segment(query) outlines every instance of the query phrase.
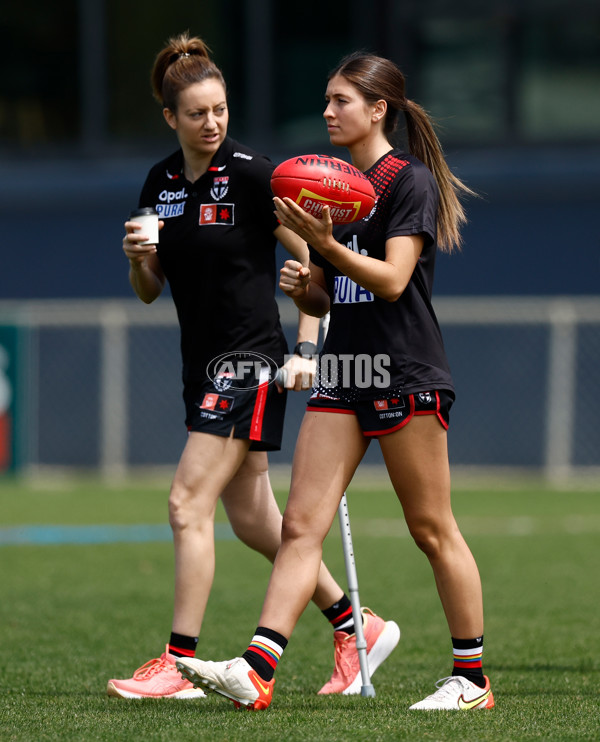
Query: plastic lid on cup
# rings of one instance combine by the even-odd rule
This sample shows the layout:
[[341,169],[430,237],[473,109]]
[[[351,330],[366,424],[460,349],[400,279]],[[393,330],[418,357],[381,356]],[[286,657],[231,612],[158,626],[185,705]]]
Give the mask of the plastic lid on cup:
[[158,216],[158,213],[154,207],[143,207],[133,210],[130,214],[130,218],[145,216],[154,216],[154,215]]

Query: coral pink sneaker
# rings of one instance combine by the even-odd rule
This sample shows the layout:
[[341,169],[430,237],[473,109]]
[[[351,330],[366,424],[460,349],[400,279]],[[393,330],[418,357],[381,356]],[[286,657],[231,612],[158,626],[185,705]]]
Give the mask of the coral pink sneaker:
[[108,696],[131,699],[152,698],[192,699],[205,697],[205,693],[200,689],[195,688],[188,680],[182,678],[175,665],[176,657],[168,652],[168,645],[164,653],[158,658],[150,660],[135,671],[132,678],[124,679],[112,679],[108,681],[107,690]]
[[[320,689],[319,694],[329,694],[338,693],[346,695],[357,694],[361,692],[362,682],[359,657],[356,647],[356,634],[350,635],[342,631],[334,631],[335,666],[331,679]],[[399,642],[400,636],[400,629],[394,621],[385,621],[367,608],[361,608],[363,619],[363,630],[367,646],[367,654],[370,676],[384,662]]]

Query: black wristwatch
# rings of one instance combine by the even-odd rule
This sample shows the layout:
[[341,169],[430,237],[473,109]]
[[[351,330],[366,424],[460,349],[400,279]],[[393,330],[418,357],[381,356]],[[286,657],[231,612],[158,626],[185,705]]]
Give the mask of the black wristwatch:
[[302,341],[295,346],[293,353],[299,356],[312,359],[317,353],[317,345],[310,341]]

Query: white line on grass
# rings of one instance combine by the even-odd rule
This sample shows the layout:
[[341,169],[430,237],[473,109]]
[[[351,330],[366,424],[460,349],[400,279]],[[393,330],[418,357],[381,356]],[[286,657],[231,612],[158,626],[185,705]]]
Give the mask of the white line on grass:
[[[125,542],[163,542],[172,540],[172,532],[167,524],[100,525],[24,525],[0,528],[0,546],[23,545],[95,544]],[[517,537],[548,534],[567,534],[572,535],[600,533],[600,515],[569,515],[565,517],[543,516],[539,517],[529,516],[494,517],[486,516],[464,516],[457,518],[462,533],[467,536],[513,536]],[[362,519],[355,517],[352,521],[353,534],[375,538],[406,538],[410,537],[405,521],[400,518]],[[215,540],[232,540],[236,537],[228,523],[215,523]],[[332,534],[340,536],[333,527]]]

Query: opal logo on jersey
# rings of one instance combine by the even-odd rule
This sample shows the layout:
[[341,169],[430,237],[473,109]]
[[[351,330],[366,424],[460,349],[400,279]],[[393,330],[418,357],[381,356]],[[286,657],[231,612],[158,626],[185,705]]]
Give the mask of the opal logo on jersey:
[[185,206],[185,200],[188,196],[185,187],[178,190],[171,190],[165,189],[158,194],[159,203],[155,207],[160,219],[166,219],[176,217],[183,215]]
[[188,198],[188,195],[184,186],[184,188],[174,191],[169,190],[165,189],[161,191],[158,197],[160,202],[167,203],[171,203],[176,201],[180,201]]
[[231,352],[220,355],[215,358],[207,365],[206,372],[207,376],[213,383],[217,391],[224,391],[228,389],[246,390],[257,389],[262,385],[266,385],[274,381],[278,368],[277,364],[271,358],[264,354],[250,351],[246,352]]

